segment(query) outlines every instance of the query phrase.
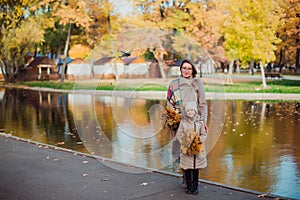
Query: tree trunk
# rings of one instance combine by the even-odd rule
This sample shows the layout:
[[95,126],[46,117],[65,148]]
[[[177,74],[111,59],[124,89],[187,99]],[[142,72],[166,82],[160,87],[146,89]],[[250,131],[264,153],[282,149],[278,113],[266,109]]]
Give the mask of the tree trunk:
[[237,60],[236,63],[236,70],[237,74],[240,74],[240,64],[241,64],[239,60]]
[[254,75],[254,61],[252,60],[250,64],[249,70],[249,74],[252,75]]
[[279,57],[279,71],[281,74],[282,70],[282,63],[283,51],[281,47]]
[[155,50],[153,53],[155,58],[157,59],[159,67],[161,74],[161,75],[164,81],[166,79],[166,75],[163,69],[164,64],[163,61],[163,53],[158,50]]
[[260,66],[262,78],[262,81],[263,89],[267,89],[266,78],[265,77],[264,68],[261,60],[260,62]]
[[61,77],[60,82],[63,83],[64,81],[65,75],[65,71],[67,59],[67,55],[70,38],[71,32],[71,23],[69,23],[68,26],[68,32],[66,41],[65,45],[64,54],[64,60],[61,73]]
[[110,37],[111,47],[112,53],[114,58],[114,62],[113,64],[115,72],[115,80],[119,80],[118,70],[117,69],[116,60],[117,58],[115,54],[114,46],[114,42],[112,38],[112,32],[111,25],[110,14],[109,14],[107,19],[108,21],[108,29]]
[[92,60],[90,61],[91,71],[91,77],[93,80],[94,76],[94,60]]
[[229,66],[229,70],[227,75],[226,84],[233,84],[232,77],[233,67],[234,63],[234,59],[232,59]]
[[164,65],[162,61],[158,60],[159,70],[160,68],[161,75],[164,81],[166,78],[166,77],[165,73],[163,69],[163,65]]
[[69,133],[70,129],[68,114],[67,109],[67,95],[65,94],[61,94],[62,105],[63,111],[63,115],[65,120],[65,124],[64,129],[65,133]]
[[6,82],[8,81],[8,77],[6,72],[5,69],[6,68],[4,63],[1,59],[0,61],[0,68]]
[[297,48],[296,54],[295,69],[295,74],[300,74],[299,57],[300,59],[300,48]]

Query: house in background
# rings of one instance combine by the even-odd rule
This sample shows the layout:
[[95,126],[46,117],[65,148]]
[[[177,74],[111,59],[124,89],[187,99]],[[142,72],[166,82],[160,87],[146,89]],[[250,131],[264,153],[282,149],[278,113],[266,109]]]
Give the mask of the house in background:
[[170,77],[175,77],[180,76],[181,72],[180,71],[180,66],[182,62],[182,60],[177,60],[177,59],[175,60],[165,60],[165,64],[169,67],[167,71],[167,76]]
[[[82,79],[84,80],[96,78],[97,79],[115,79],[116,69],[119,78],[145,78],[149,77],[149,68],[151,63],[146,61],[142,57],[132,56],[114,59],[113,57],[104,57],[99,59],[95,61],[87,61],[83,59],[79,58],[73,59],[67,59],[67,65],[65,73],[66,79],[71,80]],[[49,56],[30,57],[30,59],[24,68],[20,69],[20,72],[17,77],[17,81],[25,81],[48,80],[56,80],[60,79],[63,60],[57,65],[55,63]]]
[[[60,74],[62,73],[62,69],[64,61],[63,57],[65,56],[63,55],[59,55],[57,59],[56,58],[57,62],[58,72]],[[74,60],[73,59],[67,56],[66,59],[66,60],[65,75],[67,72],[67,71],[69,63],[70,63]]]
[[143,58],[139,57],[131,57],[119,58],[115,59],[112,57],[103,57],[93,62],[88,62],[81,59],[74,59],[74,61],[70,62],[68,66],[68,70],[67,71],[66,76],[69,80],[80,79],[88,79],[92,78],[105,79],[115,79],[115,72],[116,68],[119,78],[143,78],[148,77],[149,71],[149,64]]
[[88,62],[80,58],[76,58],[76,59],[69,63],[68,66],[66,74],[66,78],[69,80],[82,79],[90,79],[91,77],[92,71],[91,67],[91,63]]
[[29,63],[23,68],[20,69],[20,71],[17,76],[16,80],[19,81],[28,81],[47,80],[57,80],[61,77],[58,73],[58,69],[54,62],[49,58],[46,56],[41,56],[43,57],[38,57],[31,59]]
[[117,69],[118,76],[119,76],[124,73],[124,62],[120,59],[119,58],[115,59],[112,57],[104,57],[99,59],[94,62],[93,70],[94,76],[95,78],[106,79],[114,79],[116,74],[115,72]]
[[126,57],[122,59],[122,60],[124,64],[124,70],[123,74],[120,74],[120,78],[144,78],[148,77],[150,63],[147,63],[143,58],[134,56],[136,57]]

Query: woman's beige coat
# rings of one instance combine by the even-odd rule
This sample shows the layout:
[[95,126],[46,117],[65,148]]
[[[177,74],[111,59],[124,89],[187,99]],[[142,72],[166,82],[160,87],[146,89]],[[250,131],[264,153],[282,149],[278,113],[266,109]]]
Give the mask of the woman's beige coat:
[[[179,141],[184,134],[182,133],[188,132],[188,130],[194,129],[194,123],[196,126],[196,132],[199,133],[200,137],[202,143],[204,143],[207,137],[207,134],[205,129],[204,122],[198,118],[195,120],[191,118],[185,118],[181,120],[176,136],[177,137],[173,139],[177,139]],[[183,170],[190,169],[199,169],[207,167],[206,152],[204,146],[204,150],[198,156],[183,154],[181,151],[180,158],[180,168],[185,169]]]
[[[205,94],[204,85],[201,79],[195,78],[186,78],[180,77],[179,80],[179,86],[180,90],[179,97],[176,97],[176,95],[174,95],[174,99],[175,98],[173,102],[178,102],[177,99],[180,99],[180,104],[178,104],[172,105],[172,102],[168,102],[168,106],[171,106],[183,111],[186,103],[189,102],[193,101],[197,102],[197,108],[199,112],[199,113],[203,119],[204,123],[206,123],[207,119],[207,104]],[[172,92],[172,84],[170,84],[169,88]],[[173,81],[177,81],[177,78],[176,80]]]

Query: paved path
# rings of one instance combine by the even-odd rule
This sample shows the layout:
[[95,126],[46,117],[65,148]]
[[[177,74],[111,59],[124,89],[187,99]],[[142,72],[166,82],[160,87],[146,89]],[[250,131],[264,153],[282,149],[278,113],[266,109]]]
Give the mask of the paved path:
[[20,199],[24,200],[31,199],[57,199],[66,200],[71,199],[88,200],[99,199],[103,200],[110,199],[184,199],[233,200],[275,199],[275,197],[270,195],[262,195],[256,192],[227,187],[208,182],[201,181],[199,187],[199,195],[187,195],[180,187],[181,178],[174,175],[140,169],[108,161],[104,161],[91,155],[80,153],[30,141],[0,133],[0,199],[6,200],[15,199]]

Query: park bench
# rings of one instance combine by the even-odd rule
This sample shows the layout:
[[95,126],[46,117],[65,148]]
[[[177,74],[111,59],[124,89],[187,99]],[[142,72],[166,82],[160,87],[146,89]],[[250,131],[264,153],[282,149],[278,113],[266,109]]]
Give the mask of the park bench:
[[265,75],[266,78],[271,77],[271,79],[276,78],[281,79],[282,77],[280,73],[279,72],[275,72],[274,71],[270,72],[266,72]]

